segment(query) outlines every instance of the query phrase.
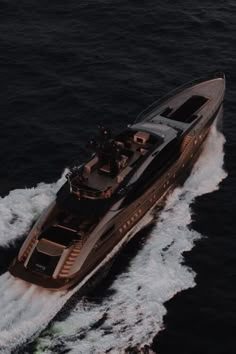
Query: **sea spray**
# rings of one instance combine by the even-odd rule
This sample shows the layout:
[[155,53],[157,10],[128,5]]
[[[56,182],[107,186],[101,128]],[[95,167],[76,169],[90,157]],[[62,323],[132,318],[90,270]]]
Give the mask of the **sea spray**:
[[[224,152],[223,153],[224,137],[213,125],[202,154],[195,165],[192,173],[182,188],[178,188],[170,195],[155,227],[143,248],[131,263],[129,269],[119,276],[114,282],[111,288],[115,294],[104,299],[102,303],[90,309],[84,308],[80,302],[64,322],[54,322],[51,334],[42,335],[38,342],[38,347],[45,353],[54,351],[57,345],[63,345],[70,349],[70,353],[102,353],[109,350],[113,353],[120,353],[128,346],[135,346],[146,343],[150,343],[153,337],[163,326],[163,317],[166,312],[164,303],[180,291],[195,286],[194,279],[195,275],[191,268],[183,264],[183,252],[191,250],[195,241],[202,236],[189,227],[191,220],[191,212],[190,205],[196,196],[211,192],[217,189],[220,183],[226,176],[223,166]],[[101,326],[93,326],[101,320]]]
[[[50,352],[54,352],[55,346],[63,342],[74,353],[88,353],[92,352],[100,353],[110,349],[114,352],[120,352],[127,346],[150,342],[153,336],[163,325],[163,317],[166,311],[164,303],[178,292],[194,285],[194,274],[191,269],[182,264],[182,252],[192,249],[195,240],[201,236],[187,227],[191,219],[190,204],[196,196],[216,189],[220,181],[226,176],[222,168],[223,162],[223,137],[213,126],[205,148],[192,174],[183,187],[177,189],[169,196],[165,208],[161,214],[160,219],[143,248],[131,263],[129,269],[118,277],[111,287],[115,291],[114,295],[107,298],[99,305],[85,308],[80,300],[76,307],[64,322],[56,322],[51,328],[52,333],[43,335],[39,341],[39,347],[46,353],[48,348]],[[0,315],[0,352],[5,354],[10,352],[27,341],[37,337],[73,294],[77,291],[77,287],[71,291],[53,293],[13,278],[8,272],[0,276],[0,296],[1,300]],[[44,191],[49,203],[54,196],[58,185],[39,185],[35,197],[40,199],[39,205],[42,209],[48,203],[43,204],[39,191]],[[93,326],[99,319],[104,319],[99,327]],[[18,236],[15,232],[13,239]]]
[[8,195],[3,198],[0,197],[0,246],[7,246],[17,238],[21,236],[27,232],[32,224],[32,222],[36,220],[40,214],[51,202],[55,197],[57,191],[65,180],[65,171],[62,176],[57,182],[49,184],[40,183],[35,187],[32,188],[18,189],[11,191]]

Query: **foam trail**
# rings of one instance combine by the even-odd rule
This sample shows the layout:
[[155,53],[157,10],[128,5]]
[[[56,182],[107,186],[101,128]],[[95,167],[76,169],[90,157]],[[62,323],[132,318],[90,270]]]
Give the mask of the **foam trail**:
[[35,187],[26,189],[17,189],[12,191],[6,196],[4,198],[0,197],[0,246],[6,246],[18,237],[23,235],[30,227],[33,221],[37,218],[44,208],[46,208],[54,198],[57,191],[64,181],[65,171],[60,179],[55,183],[50,184],[40,183]]
[[[39,338],[37,348],[39,352],[48,353],[54,352],[55,346],[64,343],[71,353],[103,353],[109,350],[113,353],[120,353],[128,346],[150,343],[153,337],[163,326],[163,317],[166,312],[164,303],[180,291],[195,286],[194,273],[190,268],[183,264],[183,252],[191,249],[195,241],[202,236],[188,227],[191,220],[190,204],[196,196],[216,190],[220,182],[226,175],[222,167],[224,155],[223,151],[224,137],[213,125],[203,152],[195,166],[191,175],[182,188],[176,189],[170,196],[155,228],[143,248],[131,263],[129,270],[119,276],[112,286],[115,294],[105,299],[101,305],[94,306],[89,309],[85,309],[81,301],[64,322],[55,322],[51,329],[51,333],[47,332]],[[105,319],[99,327],[93,325],[101,319]]]
[[[5,354],[12,353],[18,347],[23,344],[29,339],[33,339],[47,326],[50,321],[58,312],[73,294],[77,291],[80,286],[79,285],[70,291],[50,292],[34,285],[29,284],[13,277],[7,272],[0,277],[0,329],[0,353]],[[146,216],[142,222],[142,225],[148,224],[152,219],[150,216]],[[80,301],[79,306],[84,308],[84,304]]]
[[0,323],[0,353],[10,353],[19,343],[23,343],[26,339],[36,334],[46,326],[50,320],[61,308],[67,299],[67,295],[61,292],[55,293],[51,293],[45,290],[40,289],[33,285],[29,285],[22,281],[14,279],[9,273],[5,273],[0,279],[1,288],[0,292],[1,296]]
[[[89,309],[84,308],[82,300],[68,318],[63,323],[57,322],[53,325],[51,335],[43,335],[37,347],[46,353],[56,352],[55,346],[63,340],[65,344],[71,348],[72,353],[102,353],[109,349],[114,353],[119,352],[128,345],[149,342],[154,334],[161,328],[163,316],[166,310],[163,304],[177,292],[194,285],[194,274],[189,268],[181,264],[183,251],[191,249],[196,239],[199,235],[186,227],[191,219],[189,205],[195,196],[214,190],[225,174],[222,169],[224,137],[213,128],[204,153],[197,164],[192,175],[183,188],[178,189],[169,197],[165,208],[161,215],[161,219],[147,241],[144,247],[133,261],[128,271],[120,275],[111,287],[117,292],[112,296],[105,299],[101,305],[94,306]],[[51,293],[13,278],[9,273],[5,273],[0,278],[0,354],[7,354],[14,351],[16,347],[37,336],[46,326],[76,290],[67,293],[63,292]],[[42,197],[37,193],[45,191],[47,200],[54,192],[54,187],[44,185],[32,196],[39,200],[37,204],[42,209]],[[107,317],[101,326],[95,330],[91,328],[97,321],[106,315]],[[84,340],[78,340],[81,334],[85,335]],[[212,179],[213,171],[216,178]],[[16,232],[13,238],[17,236]]]

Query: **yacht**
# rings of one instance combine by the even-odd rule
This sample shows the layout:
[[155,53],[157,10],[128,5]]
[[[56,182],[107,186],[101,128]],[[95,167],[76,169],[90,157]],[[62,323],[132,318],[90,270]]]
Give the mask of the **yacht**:
[[37,220],[9,269],[13,276],[51,290],[68,289],[78,284],[84,285],[110,262],[135,235],[142,220],[148,212],[162,203],[168,193],[186,178],[200,154],[212,123],[222,116],[225,87],[225,78],[223,73],[215,73],[184,85],[153,104],[140,114],[134,122],[118,135],[113,136],[110,130],[101,125],[97,140],[92,139],[89,144],[93,151],[90,159],[80,166],[73,166],[68,173],[64,184],[57,193],[55,199]]

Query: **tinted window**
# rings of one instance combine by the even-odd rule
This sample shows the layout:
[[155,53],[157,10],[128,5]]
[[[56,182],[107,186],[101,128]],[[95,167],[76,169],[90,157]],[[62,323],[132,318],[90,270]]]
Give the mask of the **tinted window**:
[[114,225],[109,228],[108,229],[108,230],[104,232],[102,236],[101,236],[99,241],[103,241],[102,242],[109,238],[114,231],[115,227]]
[[168,117],[171,119],[184,122],[191,122],[191,120],[189,119],[207,100],[208,99],[202,96],[195,95],[191,97],[172,114]]

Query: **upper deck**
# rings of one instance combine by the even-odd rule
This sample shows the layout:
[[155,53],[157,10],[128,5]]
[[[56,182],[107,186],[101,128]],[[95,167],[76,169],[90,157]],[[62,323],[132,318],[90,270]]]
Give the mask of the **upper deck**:
[[82,166],[79,170],[71,171],[67,176],[70,187],[70,191],[76,195],[80,199],[109,199],[111,196],[124,179],[130,175],[143,160],[155,149],[163,144],[164,140],[163,136],[152,133],[143,129],[134,129],[130,128],[119,135],[114,139],[110,139],[102,144],[92,159]]
[[79,169],[72,170],[67,176],[71,192],[79,199],[109,199],[124,180],[128,185],[135,182],[140,176],[152,160],[154,156],[173,140],[182,135],[200,120],[205,120],[221,103],[223,99],[225,82],[223,74],[215,74],[207,79],[201,79],[190,83],[174,91],[164,99],[155,103],[141,114],[133,125],[116,137],[112,139],[107,129],[103,128],[102,135],[102,139],[96,146],[96,152],[90,161],[85,164]]

